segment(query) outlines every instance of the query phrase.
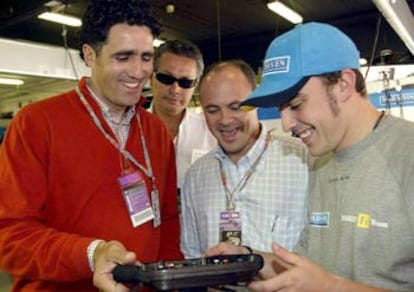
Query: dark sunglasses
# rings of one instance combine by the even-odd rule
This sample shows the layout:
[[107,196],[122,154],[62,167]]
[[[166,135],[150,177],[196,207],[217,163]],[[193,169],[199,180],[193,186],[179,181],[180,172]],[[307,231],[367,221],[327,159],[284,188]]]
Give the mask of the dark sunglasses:
[[158,81],[166,85],[171,85],[175,82],[177,82],[180,87],[186,89],[194,87],[196,83],[197,79],[193,79],[181,78],[178,79],[170,75],[163,73],[157,72],[155,76]]

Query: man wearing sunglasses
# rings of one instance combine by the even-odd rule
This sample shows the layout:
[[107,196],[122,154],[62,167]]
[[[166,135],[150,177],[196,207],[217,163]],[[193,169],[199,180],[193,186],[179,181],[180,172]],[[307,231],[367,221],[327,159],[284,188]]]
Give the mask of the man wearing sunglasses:
[[171,40],[166,42],[157,49],[154,58],[154,72],[151,81],[151,85],[153,93],[153,100],[149,110],[162,119],[167,126],[174,140],[176,151],[177,177],[177,185],[179,189],[182,185],[185,174],[189,166],[198,158],[206,153],[216,145],[216,140],[209,131],[204,118],[202,114],[189,110],[188,105],[193,95],[204,68],[203,57],[198,47],[194,44],[188,41],[176,40]]

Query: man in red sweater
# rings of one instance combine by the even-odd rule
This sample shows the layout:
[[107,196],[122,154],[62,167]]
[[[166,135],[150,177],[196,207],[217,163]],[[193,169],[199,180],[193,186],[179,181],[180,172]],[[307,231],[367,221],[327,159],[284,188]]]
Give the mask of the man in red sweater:
[[153,70],[153,38],[160,33],[159,23],[147,3],[140,0],[93,0],[86,11],[80,36],[81,56],[91,69],[91,78],[83,77],[75,90],[26,106],[13,119],[8,127],[0,153],[0,268],[14,276],[13,291],[94,291],[97,287],[103,291],[126,291],[127,287],[113,280],[111,272],[116,264],[121,264],[183,258],[179,248],[179,220],[177,207],[175,154],[172,140],[163,122],[140,107],[141,93]]

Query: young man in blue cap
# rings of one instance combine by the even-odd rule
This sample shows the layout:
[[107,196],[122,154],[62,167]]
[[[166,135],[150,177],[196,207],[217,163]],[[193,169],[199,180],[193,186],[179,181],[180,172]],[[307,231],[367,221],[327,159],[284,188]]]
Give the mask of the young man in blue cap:
[[[275,243],[272,246],[274,254],[265,254],[266,264],[260,275],[262,279],[251,283],[249,287],[253,290],[264,291],[414,291],[414,200],[412,172],[414,161],[411,149],[414,142],[414,124],[376,110],[368,98],[363,77],[359,71],[359,53],[354,44],[347,36],[333,26],[319,23],[308,23],[297,27],[275,39],[268,48],[265,58],[262,83],[243,105],[268,107],[275,106],[279,108],[284,129],[299,137],[308,147],[311,154],[320,157],[314,165],[310,178],[310,199],[308,221],[293,254]],[[246,249],[222,244],[206,251],[207,255],[221,253],[247,253]]]

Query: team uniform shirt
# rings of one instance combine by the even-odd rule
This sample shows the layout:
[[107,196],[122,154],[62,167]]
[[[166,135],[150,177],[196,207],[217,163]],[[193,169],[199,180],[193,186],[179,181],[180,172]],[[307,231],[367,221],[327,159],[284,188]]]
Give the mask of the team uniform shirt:
[[[215,138],[209,130],[203,114],[186,109],[184,116],[180,124],[177,137],[175,137],[177,175],[177,184],[178,188],[181,188],[184,182],[185,175],[189,167],[193,163],[199,158],[217,146],[217,142]],[[153,112],[152,103],[148,111]]]
[[[295,245],[303,228],[307,205],[308,175],[308,160],[306,148],[300,142],[289,137],[278,137],[271,135],[268,147],[259,161],[255,170],[240,192],[235,193],[233,199],[236,211],[240,212],[242,237],[242,244],[250,246],[255,250],[270,251],[272,241],[277,242],[289,249]],[[187,173],[185,183],[182,190],[182,211],[181,248],[186,258],[200,257],[207,248],[219,243],[219,231],[220,213],[226,211],[227,205],[226,193],[222,183],[219,159],[221,161],[226,177],[228,187],[231,191],[264,150],[267,130],[263,128],[259,138],[249,152],[235,164],[229,159],[219,146],[215,152],[211,152],[201,158],[192,165]]]
[[414,291],[414,285],[414,156],[412,151],[414,143],[414,124],[392,116],[385,116],[377,128],[365,139],[348,149],[334,155],[328,155],[316,162],[310,177],[310,208],[306,228],[295,251],[311,259],[333,273],[358,282],[394,291]]
[[[160,120],[137,105],[135,111],[139,116],[159,195],[161,225],[155,228],[152,220],[133,228],[117,179],[121,176],[120,152],[104,136],[95,124],[75,90],[66,93],[34,103],[23,108],[13,119],[7,129],[5,139],[0,150],[0,269],[14,275],[14,291],[97,291],[93,286],[92,275],[87,256],[87,246],[96,239],[121,241],[128,250],[135,252],[139,261],[144,262],[183,258],[179,246],[179,220],[176,191],[175,149],[167,128]],[[129,134],[125,147],[140,164],[146,165],[138,118],[134,117],[130,122]],[[85,78],[79,82],[79,88],[92,108],[106,132],[115,139],[110,127],[106,122],[98,105],[87,88]],[[150,179],[142,173],[148,193],[153,189]],[[132,162],[130,166],[139,171]]]

